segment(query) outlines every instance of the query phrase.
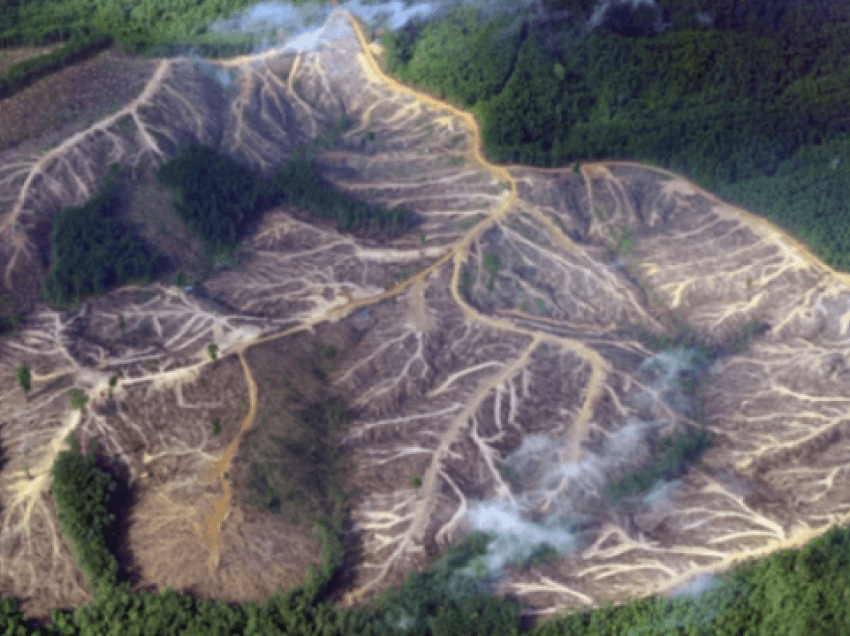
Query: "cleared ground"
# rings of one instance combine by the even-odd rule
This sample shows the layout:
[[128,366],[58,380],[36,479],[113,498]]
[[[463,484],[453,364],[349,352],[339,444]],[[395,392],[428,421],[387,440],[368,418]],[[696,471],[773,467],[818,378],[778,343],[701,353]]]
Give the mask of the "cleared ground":
[[[675,175],[632,164],[587,164],[578,171],[489,166],[480,157],[473,118],[411,93],[382,75],[369,47],[341,9],[329,17],[316,49],[214,63],[233,76],[228,88],[184,59],[144,61],[144,85],[115,112],[46,141],[35,138],[0,153],[0,276],[11,296],[36,306],[19,332],[0,341],[0,594],[19,596],[32,616],[88,598],[57,528],[48,494],[50,466],[70,430],[84,446],[95,434],[137,487],[137,501],[129,515],[126,547],[141,588],[171,586],[224,600],[262,599],[275,587],[294,583],[317,553],[313,538],[287,520],[253,509],[231,493],[243,442],[269,424],[264,405],[278,399],[267,381],[271,368],[293,368],[285,339],[336,345],[331,385],[350,402],[352,423],[342,439],[352,508],[345,603],[360,602],[427,562],[436,549],[500,510],[552,537],[563,519],[583,522],[555,562],[503,574],[498,587],[538,614],[612,598],[663,592],[704,571],[722,571],[738,560],[806,542],[833,523],[846,522],[850,494],[840,487],[848,467],[848,279],[824,266],[777,228],[723,203]],[[281,165],[296,146],[330,129],[342,114],[356,123],[316,160],[320,174],[340,189],[375,205],[408,207],[425,219],[417,233],[380,245],[339,233],[290,207],[272,209],[243,246],[252,256],[204,281],[204,297],[164,284],[118,290],[66,314],[37,302],[38,283],[49,267],[48,230],[54,213],[92,197],[113,160],[139,184],[125,211],[167,252],[181,251],[152,230],[168,211],[145,216],[148,171],[194,139],[265,171]],[[598,506],[598,493],[608,480],[639,464],[654,436],[682,424],[693,406],[686,395],[658,379],[676,364],[653,354],[638,338],[638,326],[659,334],[674,313],[709,342],[723,343],[742,323],[755,319],[769,328],[742,354],[723,357],[705,375],[706,424],[720,439],[699,468],[662,490],[617,506]],[[15,381],[13,368],[25,360],[33,369],[33,391],[26,400]],[[72,412],[65,392],[74,385],[92,396],[86,413]],[[107,397],[108,378],[119,376],[115,396]],[[210,361],[207,344],[217,344],[220,360]]]

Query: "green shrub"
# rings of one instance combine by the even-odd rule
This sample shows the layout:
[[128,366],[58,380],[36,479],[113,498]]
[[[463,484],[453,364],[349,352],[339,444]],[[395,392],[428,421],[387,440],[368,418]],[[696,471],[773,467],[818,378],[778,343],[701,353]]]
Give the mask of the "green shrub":
[[74,388],[68,391],[70,403],[72,409],[78,409],[82,412],[84,412],[89,398],[82,389]]
[[17,381],[25,393],[29,393],[31,389],[31,372],[29,367],[26,363],[22,363],[17,367],[15,369],[15,376]]

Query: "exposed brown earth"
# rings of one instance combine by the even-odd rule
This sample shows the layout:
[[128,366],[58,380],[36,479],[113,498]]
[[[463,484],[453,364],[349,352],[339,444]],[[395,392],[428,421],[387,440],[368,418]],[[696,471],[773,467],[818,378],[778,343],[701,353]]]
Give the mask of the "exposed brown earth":
[[[91,197],[114,159],[129,176],[125,214],[145,230],[174,221],[163,193],[150,190],[149,171],[191,140],[215,144],[230,157],[266,171],[281,165],[299,144],[327,131],[345,113],[355,122],[316,162],[319,173],[341,190],[375,205],[409,207],[422,221],[416,232],[384,243],[344,234],[288,206],[271,209],[242,247],[250,257],[206,280],[207,299],[164,284],[117,290],[64,314],[37,303],[20,332],[0,342],[0,445],[7,462],[0,473],[0,593],[23,597],[26,611],[40,616],[48,606],[71,606],[88,596],[53,520],[48,494],[50,465],[72,429],[83,443],[96,434],[139,488],[126,541],[141,586],[175,586],[209,598],[262,600],[271,588],[296,582],[317,548],[303,531],[230,498],[240,476],[240,438],[267,425],[276,397],[265,378],[291,370],[286,341],[335,342],[340,360],[331,385],[351,400],[353,421],[341,444],[351,464],[352,522],[348,538],[346,604],[359,603],[428,563],[434,551],[476,527],[472,513],[483,500],[513,510],[529,528],[559,517],[584,516],[575,544],[554,563],[505,574],[498,590],[521,600],[529,614],[546,614],[579,604],[666,592],[692,576],[803,543],[847,518],[845,419],[850,287],[846,276],[832,271],[780,230],[669,173],[640,164],[610,163],[555,170],[489,165],[480,155],[478,129],[471,117],[382,76],[362,31],[340,10],[332,14],[320,48],[289,58],[273,54],[214,63],[238,74],[234,89],[224,89],[183,60],[145,60],[148,83],[117,111],[64,136],[29,140],[42,154],[26,160],[16,145],[0,155],[0,260],[5,288],[24,297],[40,277],[44,234],[55,211]],[[720,439],[698,467],[658,493],[609,507],[598,496],[606,481],[645,460],[657,435],[686,425],[696,398],[660,384],[637,326],[662,334],[674,313],[710,343],[721,343],[748,319],[768,326],[746,352],[721,358],[704,376],[706,424]],[[25,359],[35,371],[28,402],[15,384],[14,367]],[[70,412],[65,390],[80,386],[92,397],[87,413]],[[175,255],[181,249],[169,230],[145,235]],[[248,577],[269,554],[279,556],[264,579]],[[538,444],[527,467],[518,459],[528,445]],[[115,398],[107,398],[107,379],[119,375]],[[222,435],[210,434],[210,418],[221,418]],[[205,350],[216,342],[220,359],[213,363]],[[508,478],[499,465],[512,465],[520,475]]]
[[[116,110],[137,96],[148,81],[157,62],[121,54],[119,46],[113,46],[90,58],[43,78],[0,102],[0,151],[14,148],[17,152],[26,154],[40,152]],[[51,49],[38,48],[38,55]]]

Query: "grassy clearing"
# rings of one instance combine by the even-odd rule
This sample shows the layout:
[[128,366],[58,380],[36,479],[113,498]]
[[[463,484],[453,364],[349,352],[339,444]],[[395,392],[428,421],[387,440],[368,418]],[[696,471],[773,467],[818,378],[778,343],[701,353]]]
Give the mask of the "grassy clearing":
[[282,516],[290,523],[309,531],[320,519],[332,513],[335,504],[344,500],[343,485],[347,465],[339,450],[339,436],[346,422],[347,407],[345,401],[331,391],[330,380],[337,354],[335,346],[315,343],[290,342],[286,343],[271,343],[271,348],[252,352],[250,362],[255,371],[261,401],[255,424],[246,434],[238,454],[235,480],[238,497],[245,502]]

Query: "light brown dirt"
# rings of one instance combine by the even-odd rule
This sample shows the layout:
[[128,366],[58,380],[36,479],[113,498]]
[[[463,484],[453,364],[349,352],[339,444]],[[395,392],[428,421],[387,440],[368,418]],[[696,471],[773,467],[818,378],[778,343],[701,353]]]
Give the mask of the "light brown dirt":
[[[0,102],[0,151],[12,148],[24,153],[34,152],[51,145],[58,139],[65,138],[74,131],[83,129],[137,96],[153,72],[156,62],[122,54],[116,45],[92,57],[43,78]],[[36,49],[47,52],[50,47]],[[23,143],[32,140],[28,145]]]

